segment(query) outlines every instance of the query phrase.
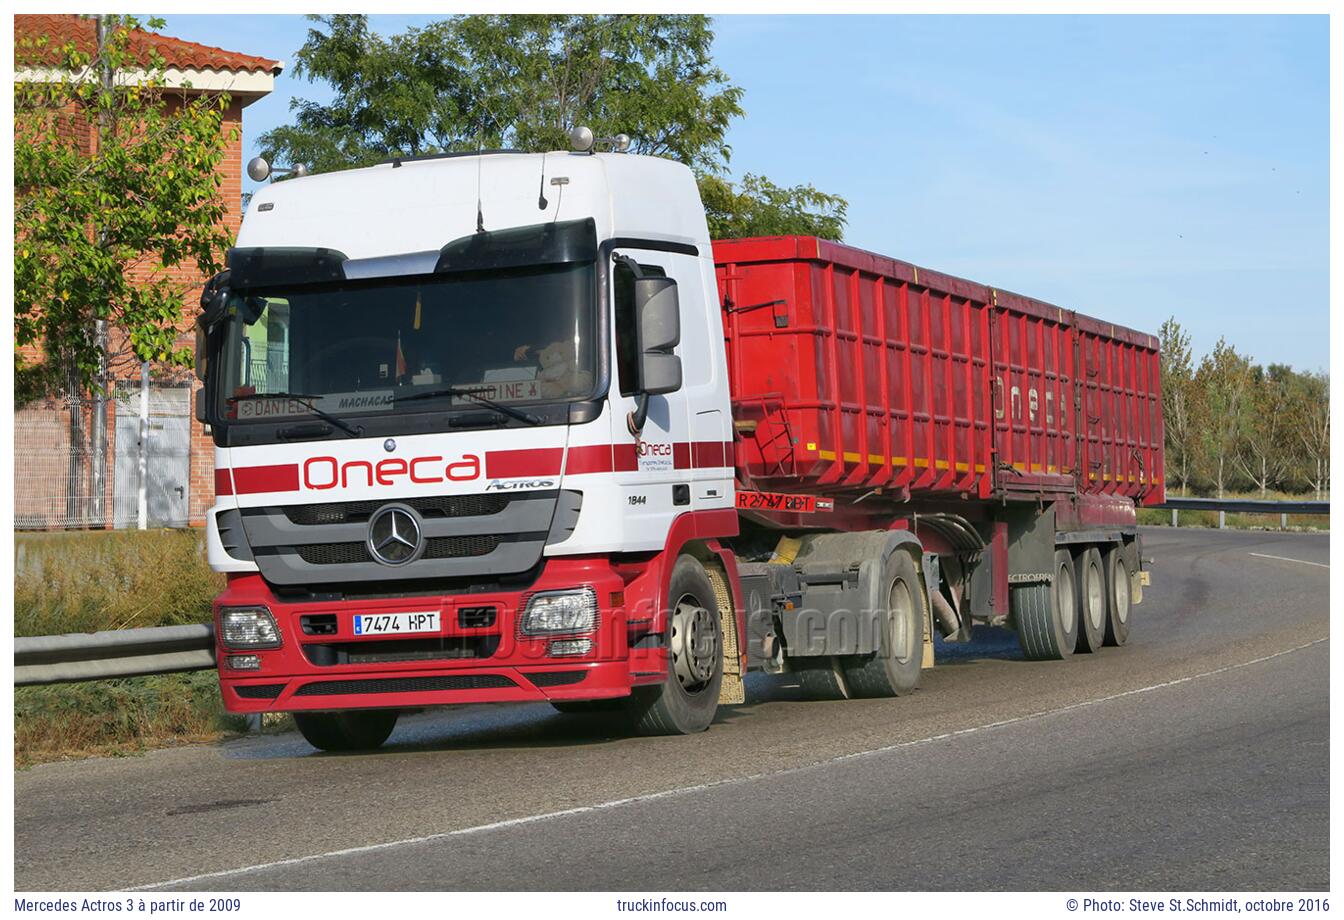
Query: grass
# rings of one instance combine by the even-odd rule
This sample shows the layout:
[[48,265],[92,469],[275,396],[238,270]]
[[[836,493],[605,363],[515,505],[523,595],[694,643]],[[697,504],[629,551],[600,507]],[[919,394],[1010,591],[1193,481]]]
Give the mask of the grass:
[[34,687],[15,687],[14,710],[16,768],[43,762],[93,756],[122,756],[174,744],[213,740],[246,730],[245,717],[226,713],[220,700],[217,675],[212,671],[185,673]]
[[208,622],[212,599],[223,589],[224,578],[210,570],[204,556],[202,531],[152,531],[15,534],[15,636],[28,636]]
[[[1225,518],[1227,527],[1231,529],[1266,530],[1279,530],[1281,522],[1279,513],[1260,514],[1228,512]],[[1295,531],[1329,531],[1329,515],[1307,515],[1289,514],[1288,519],[1288,529]],[[1218,528],[1218,512],[1180,510],[1178,517],[1179,527],[1195,527]],[[1224,498],[1231,499],[1302,501],[1315,499],[1313,495],[1299,495],[1271,491],[1263,496],[1258,493],[1227,493]],[[1172,511],[1140,507],[1138,511],[1138,523],[1142,525],[1170,526]],[[1179,497],[1177,492],[1169,488],[1167,494],[1169,498]]]
[[[162,530],[154,531],[15,534],[15,636],[43,635],[209,622],[212,598],[223,588],[223,578],[210,570],[204,558],[203,532]],[[15,688],[15,766],[76,757],[122,755],[177,743],[215,739],[245,729],[244,719],[224,712],[214,671]]]

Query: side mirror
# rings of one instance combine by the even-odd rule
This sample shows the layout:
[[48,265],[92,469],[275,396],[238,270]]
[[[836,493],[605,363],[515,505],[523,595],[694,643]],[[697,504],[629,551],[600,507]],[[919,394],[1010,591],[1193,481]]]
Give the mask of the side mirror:
[[200,302],[201,310],[197,317],[195,327],[195,372],[198,379],[205,381],[207,373],[209,332],[224,316],[229,294],[228,283],[230,272],[226,270],[214,276],[208,281],[202,293]]
[[676,282],[670,278],[645,276],[635,279],[635,306],[639,352],[638,375],[639,390],[649,396],[674,392],[682,387],[682,370],[680,358],[672,353],[680,338],[679,300]]
[[207,375],[208,351],[208,334],[204,324],[199,318],[195,327],[195,337],[194,356],[195,374],[198,380],[205,382]]

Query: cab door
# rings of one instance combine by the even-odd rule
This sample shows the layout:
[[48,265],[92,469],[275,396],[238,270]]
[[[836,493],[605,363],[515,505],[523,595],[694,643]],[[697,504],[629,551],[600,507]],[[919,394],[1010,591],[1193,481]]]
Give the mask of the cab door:
[[640,401],[637,391],[638,344],[635,323],[634,282],[639,275],[668,277],[677,282],[680,302],[681,341],[673,350],[682,360],[684,381],[690,343],[687,336],[688,317],[697,314],[697,260],[692,256],[651,249],[621,247],[611,254],[609,266],[613,354],[610,396],[614,475],[623,511],[624,544],[632,549],[662,549],[672,520],[692,508],[691,428],[687,386],[668,394],[648,396],[648,411],[638,435],[630,430],[630,421]]

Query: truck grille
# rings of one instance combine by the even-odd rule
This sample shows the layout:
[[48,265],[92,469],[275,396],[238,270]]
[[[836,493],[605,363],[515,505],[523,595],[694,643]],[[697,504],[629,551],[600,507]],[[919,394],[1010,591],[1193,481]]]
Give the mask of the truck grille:
[[[511,497],[499,492],[472,495],[407,498],[398,501],[413,508],[425,518],[443,518],[466,517],[497,514],[508,506]],[[367,521],[375,511],[387,504],[386,500],[361,501],[285,506],[280,509],[291,523],[302,526],[313,526]]]
[[[502,540],[497,534],[488,536],[442,537],[427,539],[422,559],[447,559],[486,555],[494,550]],[[371,562],[372,558],[365,543],[321,543],[298,546],[296,551],[304,561],[316,565],[332,565]]]
[[[561,541],[575,530],[581,505],[581,493],[574,491],[542,490],[513,493],[493,492],[451,496],[389,496],[385,499],[298,505],[259,506],[241,509],[246,542],[264,578],[274,587],[306,587],[381,583],[442,582],[469,577],[485,581],[529,572],[538,564],[548,540]],[[418,559],[393,567],[374,559],[368,548],[369,520],[381,509],[395,502],[417,516],[425,545]]]

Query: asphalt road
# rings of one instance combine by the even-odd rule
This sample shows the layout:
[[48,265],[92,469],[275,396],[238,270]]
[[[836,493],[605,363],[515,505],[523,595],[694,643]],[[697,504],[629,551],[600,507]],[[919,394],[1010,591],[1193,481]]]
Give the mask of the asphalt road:
[[96,890],[145,886],[200,889],[807,890],[1312,890],[1328,888],[1328,536],[1152,529],[1143,536],[1156,564],[1127,647],[1059,662],[1025,663],[1009,633],[988,630],[973,646],[947,649],[917,694],[893,701],[805,702],[786,678],[752,678],[747,705],[726,707],[708,733],[683,739],[612,737],[596,719],[560,715],[543,705],[450,709],[406,719],[382,752],[358,755],[319,755],[293,734],[26,769],[15,776],[15,886],[21,890]]

